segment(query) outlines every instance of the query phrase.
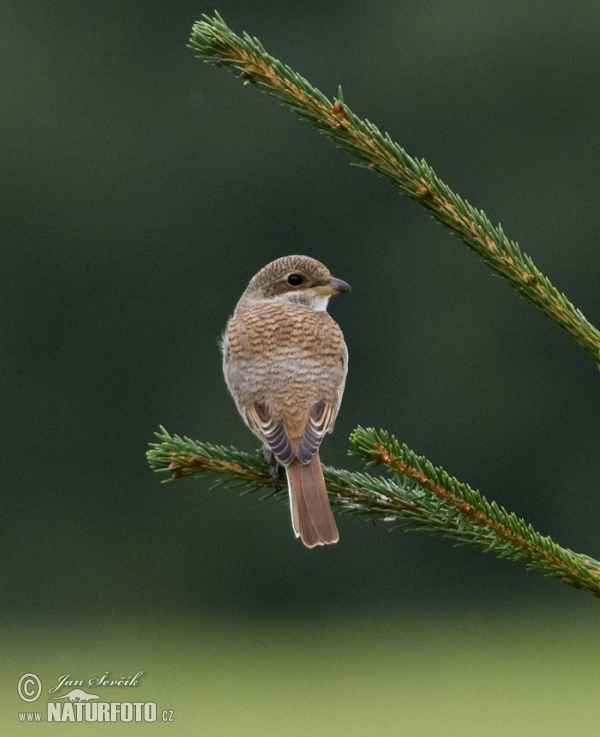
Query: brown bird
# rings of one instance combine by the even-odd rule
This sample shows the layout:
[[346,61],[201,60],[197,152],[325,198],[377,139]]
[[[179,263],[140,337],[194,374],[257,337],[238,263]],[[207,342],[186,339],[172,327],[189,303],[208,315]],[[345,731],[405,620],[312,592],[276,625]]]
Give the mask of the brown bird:
[[351,290],[347,283],[332,276],[323,264],[307,256],[294,255],[281,258],[267,265],[252,278],[227,325],[222,341],[223,367],[227,385],[246,424],[262,441],[271,461],[286,467],[293,529],[307,547],[337,542],[339,535],[329,503],[319,455],[319,448],[325,434],[332,432],[342,397],[347,371],[348,353],[340,327],[325,311],[330,296]]

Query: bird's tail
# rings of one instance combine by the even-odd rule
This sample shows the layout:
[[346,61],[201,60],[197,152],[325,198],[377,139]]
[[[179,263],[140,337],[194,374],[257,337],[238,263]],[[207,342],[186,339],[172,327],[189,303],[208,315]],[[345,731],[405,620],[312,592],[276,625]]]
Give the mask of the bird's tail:
[[318,452],[307,465],[296,459],[286,468],[290,497],[290,503],[293,529],[295,533],[307,547],[311,547],[338,542],[339,535],[334,517],[330,506]]

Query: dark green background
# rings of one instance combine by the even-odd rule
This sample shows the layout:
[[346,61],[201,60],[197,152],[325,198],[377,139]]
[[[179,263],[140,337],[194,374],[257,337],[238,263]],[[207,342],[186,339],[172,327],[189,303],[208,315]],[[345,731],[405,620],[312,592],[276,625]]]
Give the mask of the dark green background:
[[[65,1],[48,5],[19,1],[5,6],[2,28],[2,350],[3,490],[1,591],[5,613],[135,608],[188,612],[443,608],[458,602],[486,607],[518,594],[521,601],[578,600],[582,595],[514,566],[428,537],[388,533],[359,519],[341,518],[341,544],[308,552],[292,538],[287,506],[208,487],[203,479],[164,485],[148,471],[143,453],[159,423],[178,433],[252,450],[256,444],[224,390],[217,339],[247,280],[270,259],[290,253],[312,254],[353,285],[353,294],[336,299],[330,309],[344,330],[351,356],[349,380],[335,435],[323,445],[324,462],[359,468],[346,458],[349,432],[358,424],[381,426],[568,547],[598,555],[600,405],[598,368],[577,345],[517,295],[420,209],[369,172],[350,167],[349,159],[302,121],[225,72],[200,63],[185,46],[193,20],[213,8],[190,2],[130,2],[119,6]],[[450,185],[504,228],[592,321],[600,322],[600,256],[598,251],[600,7],[595,3],[388,2],[309,4],[298,6],[225,2],[218,9],[237,32],[248,28],[275,54],[331,96],[341,82],[351,109],[388,131],[414,156],[423,156]]]
[[[219,718],[231,714],[228,698],[251,683],[269,695],[274,684],[246,669],[275,642],[295,643],[274,651],[281,672],[265,661],[258,669],[282,685],[297,650],[348,664],[324,680],[340,684],[354,672],[357,694],[341,710],[356,726],[380,711],[376,660],[394,657],[404,638],[421,667],[433,667],[410,687],[440,695],[463,676],[480,685],[504,662],[510,701],[513,654],[533,647],[522,670],[524,694],[536,681],[524,675],[586,654],[595,599],[515,565],[431,537],[393,533],[357,518],[339,518],[340,544],[308,552],[293,538],[287,505],[210,487],[202,478],[164,485],[147,468],[144,453],[159,423],[176,433],[251,450],[256,446],[225,391],[217,340],[247,280],[265,263],[284,254],[305,253],[321,260],[354,288],[330,306],[350,346],[350,373],[335,435],[323,445],[323,462],[358,469],[346,456],[350,431],[358,424],[387,428],[413,448],[572,549],[600,556],[599,371],[588,355],[417,207],[371,173],[356,168],[315,130],[228,73],[201,64],[185,46],[193,21],[214,9],[194,2],[58,3],[8,0],[0,11],[1,179],[0,399],[2,424],[0,591],[5,644],[10,650],[11,725],[17,717],[14,684],[21,673],[37,667],[33,652],[47,653],[39,666],[51,681],[60,673],[115,667],[124,642],[136,651],[118,667],[150,670],[155,686],[145,696],[166,702],[168,674],[190,658],[204,680],[220,672]],[[416,157],[424,157],[450,186],[502,226],[591,321],[600,324],[598,221],[600,197],[600,4],[585,1],[246,3],[223,0],[217,8],[235,31],[247,30],[330,97],[342,83],[346,101],[358,115],[371,119]],[[583,617],[564,650],[541,650],[571,624],[550,625],[548,611]],[[193,735],[208,707],[189,681],[181,710]],[[510,652],[503,644],[503,623],[516,617],[530,628],[512,639]],[[466,712],[438,724],[492,728],[484,716],[471,716]],[[557,724],[552,693],[533,697],[540,715]],[[434,680],[441,641],[457,646],[445,651],[448,681]],[[477,669],[470,668],[494,627],[499,636]],[[317,669],[309,658],[295,676],[308,688]],[[292,618],[310,630],[260,629]],[[291,699],[278,690],[283,725]],[[343,634],[349,616],[349,639],[366,650],[349,650]],[[596,682],[589,667],[578,672],[583,684]],[[383,631],[370,629],[374,617],[388,621]],[[575,699],[562,716],[582,713]],[[372,680],[359,670],[373,658]],[[213,624],[226,619],[235,637]],[[324,622],[338,621],[330,640]]]
[[[567,734],[577,713],[577,735],[596,735],[597,698],[588,688],[599,679],[594,599],[555,581],[443,540],[394,532],[356,518],[341,517],[339,545],[308,551],[293,538],[287,505],[217,489],[201,478],[164,485],[148,470],[144,453],[159,423],[177,433],[251,450],[257,445],[225,392],[217,340],[248,279],[269,260],[292,252],[314,255],[354,287],[330,306],[350,345],[350,375],[335,434],[322,446],[325,463],[359,469],[347,456],[349,432],[358,424],[387,428],[413,448],[572,549],[600,556],[599,370],[587,354],[418,208],[370,172],[350,167],[348,158],[306,124],[228,73],[201,64],[185,46],[193,21],[214,9],[194,2],[54,3],[8,0],[0,10],[1,178],[0,400],[3,428],[0,592],[8,731],[23,707],[14,687],[22,672],[38,672],[47,688],[64,672],[77,676],[145,670],[142,698],[176,710],[179,727],[169,734],[376,734],[519,734],[501,722],[509,714],[528,723],[522,734]],[[506,230],[593,323],[600,324],[598,217],[600,198],[600,7],[596,1],[247,3],[224,0],[217,8],[235,31],[247,30],[330,97],[342,83],[347,104],[433,166],[444,181]]]

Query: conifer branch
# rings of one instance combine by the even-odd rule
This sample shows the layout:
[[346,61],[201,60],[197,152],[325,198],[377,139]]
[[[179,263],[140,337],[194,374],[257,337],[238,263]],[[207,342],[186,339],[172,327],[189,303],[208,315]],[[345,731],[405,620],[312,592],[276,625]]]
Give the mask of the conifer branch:
[[403,193],[427,209],[433,218],[448,229],[481,257],[486,264],[503,277],[528,301],[536,306],[571,336],[596,362],[600,362],[600,333],[568,299],[542,274],[528,255],[522,253],[517,243],[508,239],[500,225],[493,226],[483,211],[476,209],[452,191],[423,159],[413,159],[401,147],[369,121],[358,118],[345,103],[340,89],[337,96],[331,101],[304,78],[268,54],[260,42],[246,33],[240,37],[228,28],[217,12],[214,18],[206,16],[194,25],[189,45],[200,58],[210,63],[228,68],[239,77],[277,99],[314,125],[337,145],[363,162],[365,166],[388,180]]
[[[600,562],[562,547],[536,531],[527,523],[448,474],[442,468],[435,468],[426,458],[418,456],[387,433],[359,427],[352,433],[353,454],[368,465],[385,465],[392,473],[390,479],[324,466],[324,473],[332,508],[336,511],[365,515],[374,520],[396,523],[405,528],[453,538],[458,544],[475,545],[502,558],[524,562],[528,568],[539,569],[547,575],[600,596]],[[170,480],[202,474],[215,479],[215,484],[244,485],[248,491],[265,490],[265,497],[288,498],[284,472],[275,483],[269,466],[260,453],[253,455],[229,448],[171,435],[162,427],[157,434],[159,442],[152,443],[147,454],[149,465],[154,471],[171,473]]]

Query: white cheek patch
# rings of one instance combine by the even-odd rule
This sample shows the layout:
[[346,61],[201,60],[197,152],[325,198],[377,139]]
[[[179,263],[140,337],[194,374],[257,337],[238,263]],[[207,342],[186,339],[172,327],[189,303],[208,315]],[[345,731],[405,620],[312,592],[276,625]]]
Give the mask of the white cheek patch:
[[270,299],[272,301],[304,305],[316,311],[326,311],[329,299],[331,295],[319,295],[312,289],[309,289],[296,292],[287,292]]
[[315,295],[312,300],[311,305],[314,310],[319,311],[327,311],[328,302],[330,297],[329,295]]

